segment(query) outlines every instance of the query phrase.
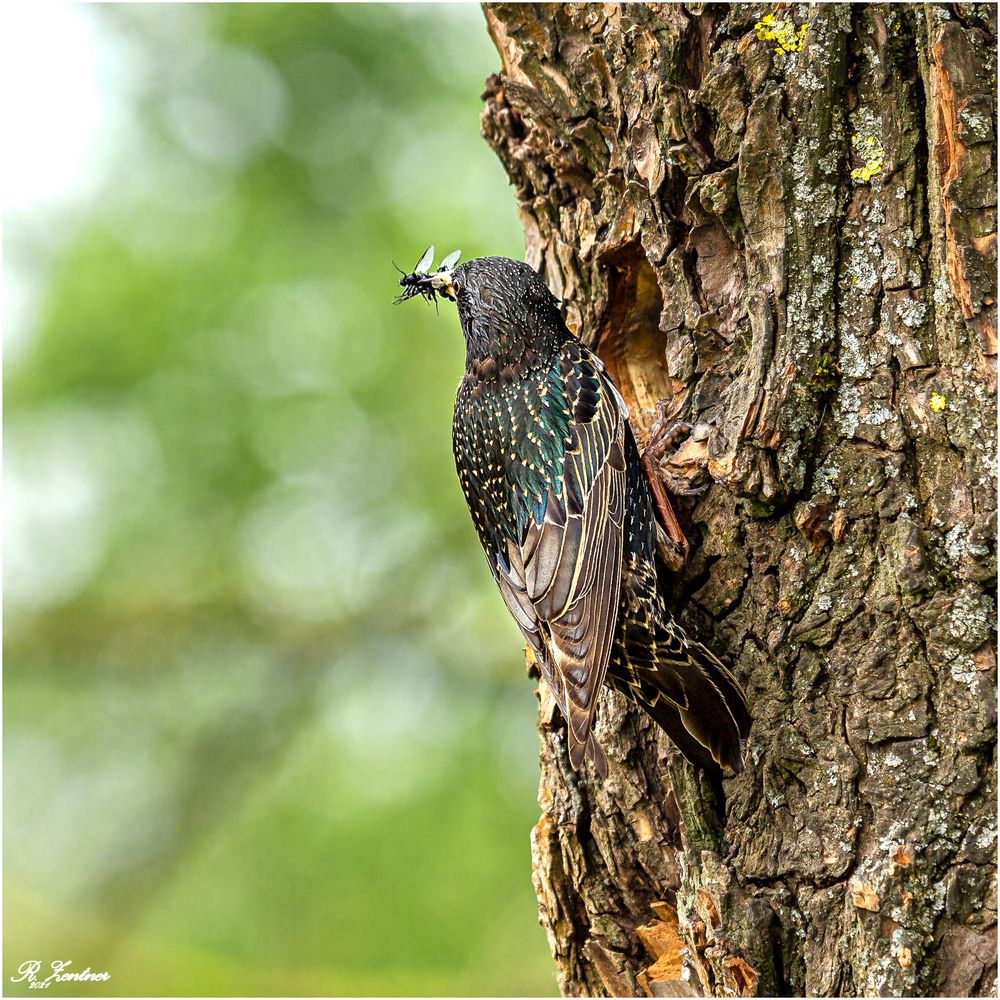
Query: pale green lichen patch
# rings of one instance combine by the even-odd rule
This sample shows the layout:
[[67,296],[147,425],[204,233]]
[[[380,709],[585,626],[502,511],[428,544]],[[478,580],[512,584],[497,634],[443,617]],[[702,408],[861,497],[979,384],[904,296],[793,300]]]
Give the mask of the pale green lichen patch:
[[870,184],[871,180],[883,170],[885,151],[882,138],[882,119],[868,104],[861,104],[851,115],[852,132],[851,141],[854,156],[861,161],[861,165],[851,170],[851,178],[856,184],[863,185]]
[[871,179],[882,171],[884,158],[884,149],[880,140],[875,135],[865,135],[861,133],[855,133],[852,137],[852,144],[857,154],[864,162],[862,166],[851,170],[851,179],[862,184],[870,183]]
[[917,299],[906,296],[900,298],[897,304],[897,314],[904,325],[911,329],[919,329],[925,321],[927,313],[927,306]]
[[838,401],[838,405],[835,409],[835,418],[839,429],[846,438],[853,438],[858,428],[859,420],[859,408],[861,401],[861,392],[854,384],[841,385]]
[[799,52],[804,48],[807,25],[803,24],[797,29],[792,21],[788,19],[777,19],[774,14],[766,14],[755,25],[756,36],[759,40],[775,42],[775,54],[779,56]]

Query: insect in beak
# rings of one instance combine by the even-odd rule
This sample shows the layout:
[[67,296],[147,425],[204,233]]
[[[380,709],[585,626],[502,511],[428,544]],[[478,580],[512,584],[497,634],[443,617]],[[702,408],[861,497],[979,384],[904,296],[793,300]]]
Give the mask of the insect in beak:
[[455,285],[452,271],[448,270],[440,270],[431,276],[430,283],[431,287],[437,292],[450,300],[454,301],[457,293]]
[[428,301],[433,301],[437,306],[437,295],[440,294],[454,301],[456,292],[452,270],[460,258],[460,251],[455,251],[444,258],[435,272],[429,270],[433,263],[434,249],[432,245],[426,249],[412,272],[404,273],[397,267],[402,275],[398,282],[404,291],[393,301],[397,304],[419,295]]

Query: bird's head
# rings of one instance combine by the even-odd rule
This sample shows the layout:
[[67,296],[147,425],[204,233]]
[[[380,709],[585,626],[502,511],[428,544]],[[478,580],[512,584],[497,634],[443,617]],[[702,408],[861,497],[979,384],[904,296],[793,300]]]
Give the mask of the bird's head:
[[460,250],[448,255],[435,270],[431,270],[434,253],[433,245],[426,250],[412,272],[402,273],[398,283],[404,290],[395,300],[398,304],[418,295],[435,303],[438,295],[456,302],[464,325],[473,320],[500,322],[509,325],[520,320],[529,322],[559,317],[558,302],[535,270],[525,263],[508,258],[491,256],[476,258],[457,266]]
[[500,361],[523,357],[525,353],[544,354],[569,337],[556,300],[538,273],[526,263],[503,257],[479,257],[458,265],[459,253],[449,254],[437,269],[431,271],[434,252],[430,246],[421,258],[413,272],[402,274],[399,283],[404,289],[395,302],[401,302],[418,295],[436,303],[438,295],[456,302],[470,359],[490,357]]

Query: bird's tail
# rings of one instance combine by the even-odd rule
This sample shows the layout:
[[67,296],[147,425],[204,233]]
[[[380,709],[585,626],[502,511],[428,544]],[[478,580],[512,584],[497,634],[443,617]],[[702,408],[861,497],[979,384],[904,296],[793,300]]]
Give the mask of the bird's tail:
[[745,747],[751,724],[751,718],[742,688],[729,669],[706,648],[688,637],[675,625],[657,634],[649,652],[653,654],[641,664],[631,663],[633,678],[629,686],[629,693],[666,733],[689,761],[707,769],[735,773],[742,770],[745,758]]
[[591,731],[588,735],[586,742],[579,742],[570,736],[569,741],[570,759],[574,770],[579,770],[584,757],[591,760],[599,776],[603,779],[607,779],[609,770],[606,754]]

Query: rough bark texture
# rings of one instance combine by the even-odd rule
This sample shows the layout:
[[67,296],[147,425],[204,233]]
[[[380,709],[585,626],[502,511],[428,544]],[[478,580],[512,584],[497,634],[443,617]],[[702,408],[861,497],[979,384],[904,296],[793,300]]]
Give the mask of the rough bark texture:
[[978,995],[993,991],[996,917],[994,573],[995,529],[995,26],[993,5],[489,5],[485,14],[503,69],[488,81],[482,130],[508,171],[520,203],[529,257],[564,301],[568,321],[605,359],[626,396],[639,437],[649,429],[658,402],[695,429],[663,466],[675,488],[708,488],[678,503],[694,552],[673,583],[680,621],[734,664],[748,691],[754,718],[748,769],[719,789],[697,775],[643,716],[606,691],[597,732],[613,765],[608,781],[569,769],[561,720],[542,691],[541,817],[531,839],[540,910],[565,994],[625,995]]

